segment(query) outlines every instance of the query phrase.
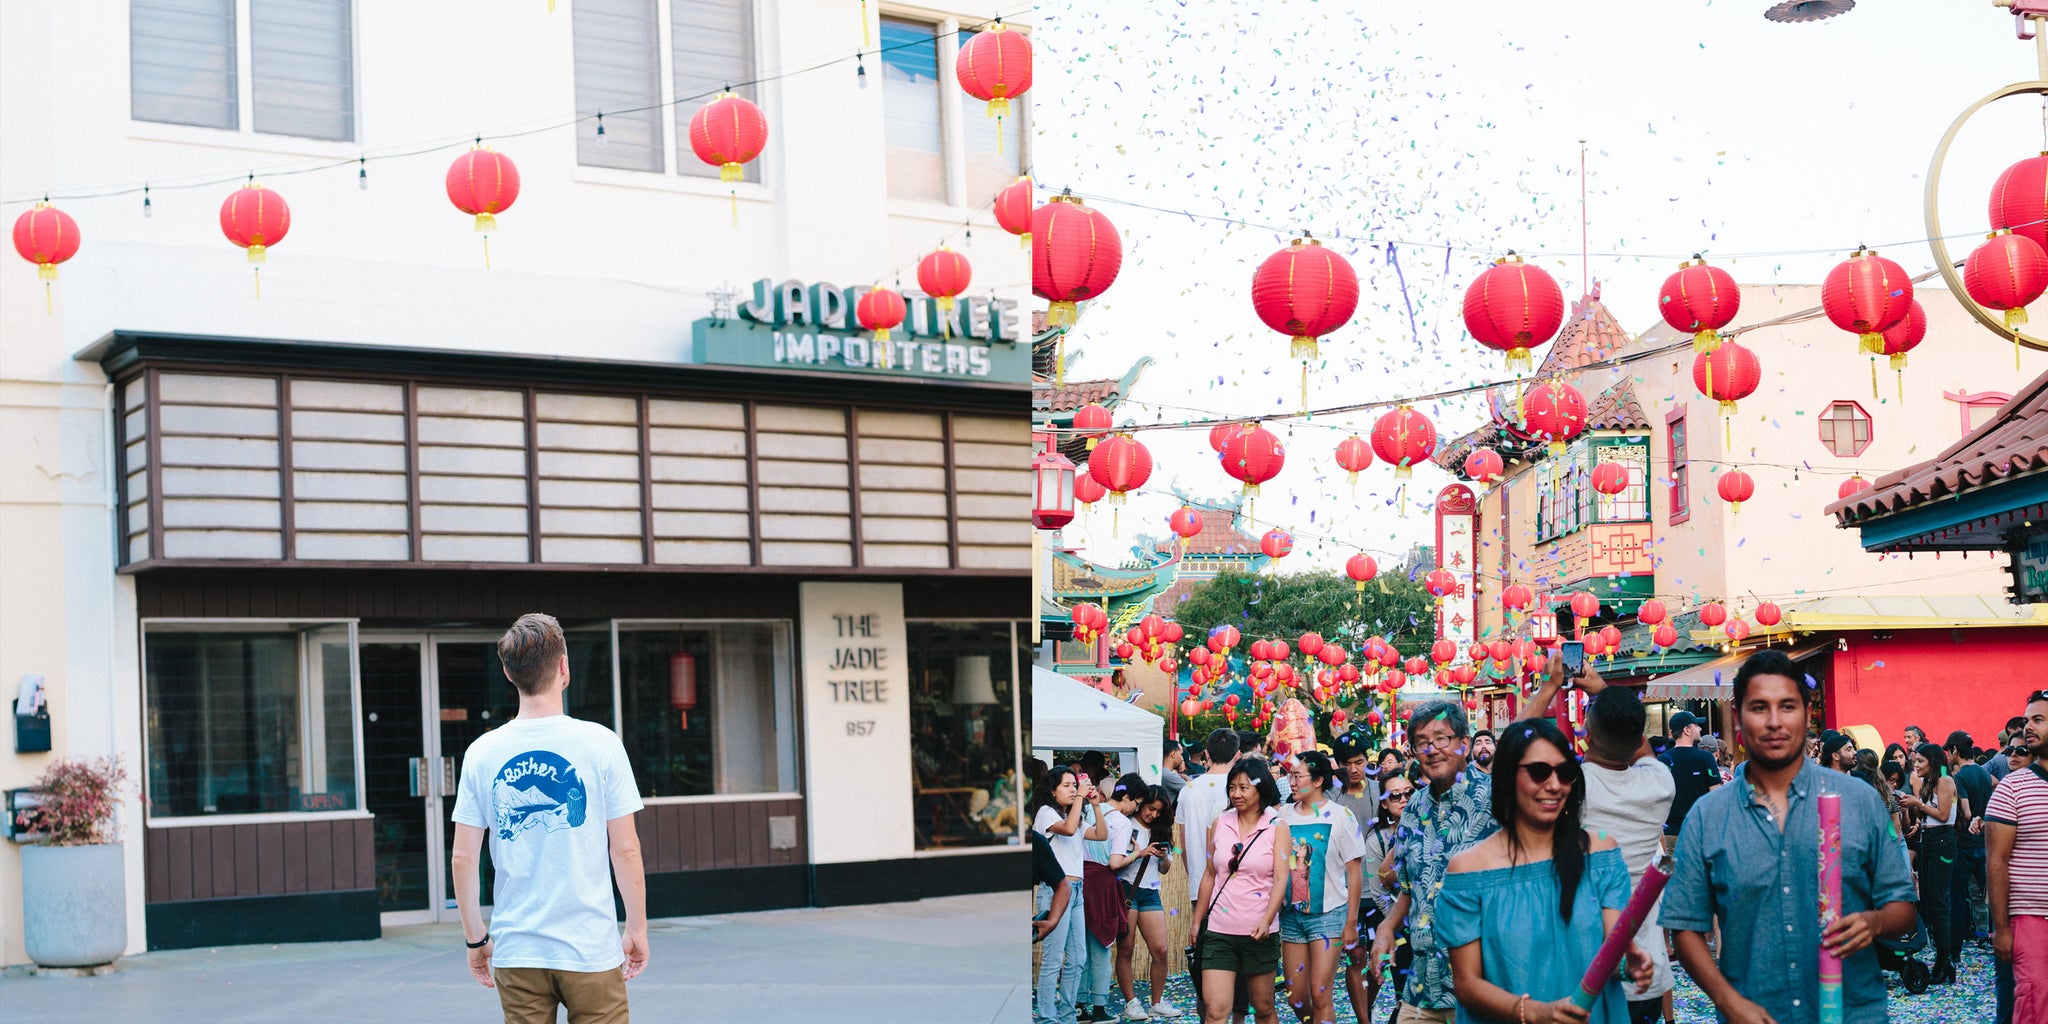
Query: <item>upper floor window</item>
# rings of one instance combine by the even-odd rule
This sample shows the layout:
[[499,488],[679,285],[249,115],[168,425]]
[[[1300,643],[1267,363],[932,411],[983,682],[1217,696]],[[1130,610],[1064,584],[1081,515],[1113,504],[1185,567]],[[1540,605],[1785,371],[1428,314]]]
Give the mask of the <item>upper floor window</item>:
[[888,187],[891,197],[945,201],[947,197],[944,137],[939,72],[938,27],[932,24],[883,17],[880,42],[883,62],[885,133]]
[[1588,449],[1583,441],[1571,445],[1564,456],[1545,459],[1534,467],[1537,492],[1537,542],[1547,541],[1576,531],[1586,525],[1590,510],[1587,463]]
[[1820,440],[1829,451],[1839,457],[1853,457],[1862,454],[1872,441],[1872,422],[1867,412],[1853,401],[1838,401],[1831,404],[1821,417],[1819,423]]
[[1614,495],[1594,494],[1595,522],[1646,522],[1649,518],[1646,478],[1648,459],[1648,443],[1603,443],[1593,448],[1594,464],[1619,463],[1627,467],[1628,487]]
[[1675,525],[1689,519],[1689,466],[1686,412],[1682,407],[1670,414],[1667,420],[1667,453],[1670,469],[1668,520]]
[[[578,131],[578,161],[581,165],[697,176],[716,176],[718,169],[697,159],[687,133],[692,116],[717,93],[727,88],[757,103],[754,50],[751,0],[673,0],[664,7],[655,0],[579,0],[572,8],[577,111],[584,115],[602,115],[596,126]],[[747,181],[760,181],[758,162],[746,164]]]
[[352,0],[130,0],[131,116],[136,120],[342,141],[356,138]]

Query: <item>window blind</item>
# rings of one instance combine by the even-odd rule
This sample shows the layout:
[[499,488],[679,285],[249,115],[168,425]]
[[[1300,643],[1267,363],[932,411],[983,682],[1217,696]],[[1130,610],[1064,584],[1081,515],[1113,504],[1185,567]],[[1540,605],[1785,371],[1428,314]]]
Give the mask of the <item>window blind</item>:
[[[677,142],[676,169],[684,175],[717,177],[719,169],[698,159],[688,140],[691,118],[716,92],[732,86],[734,93],[759,104],[757,87],[741,84],[756,78],[753,51],[752,0],[671,0],[675,131]],[[746,181],[760,181],[759,162],[745,164]]]
[[238,128],[237,43],[234,0],[130,0],[131,116],[136,120],[232,129]]
[[931,24],[885,18],[881,20],[880,44],[883,67],[886,156],[889,194],[897,198],[946,200],[946,186],[936,38]]
[[571,7],[574,41],[576,103],[579,114],[603,114],[604,145],[599,145],[594,124],[577,126],[578,163],[585,165],[658,172],[662,170],[662,122],[660,114],[660,73],[655,0],[578,0]]
[[262,133],[347,141],[355,139],[351,0],[250,0],[253,128]]

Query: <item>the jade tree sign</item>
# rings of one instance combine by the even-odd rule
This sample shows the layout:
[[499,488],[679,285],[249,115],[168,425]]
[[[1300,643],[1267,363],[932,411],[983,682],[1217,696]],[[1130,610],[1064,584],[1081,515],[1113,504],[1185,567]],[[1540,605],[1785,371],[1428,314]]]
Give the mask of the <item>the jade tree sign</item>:
[[802,707],[809,769],[805,798],[814,864],[894,860],[911,856],[914,848],[910,730],[909,666],[901,584],[806,582],[800,584]]
[[737,306],[737,320],[703,319],[693,325],[694,362],[762,368],[784,368],[946,379],[968,382],[1029,383],[1029,349],[1021,337],[1020,312],[1016,300],[964,295],[957,298],[952,311],[942,311],[931,298],[913,290],[903,292],[909,313],[887,341],[878,341],[859,328],[852,312],[869,287],[841,288],[831,283],[756,281],[751,298]]

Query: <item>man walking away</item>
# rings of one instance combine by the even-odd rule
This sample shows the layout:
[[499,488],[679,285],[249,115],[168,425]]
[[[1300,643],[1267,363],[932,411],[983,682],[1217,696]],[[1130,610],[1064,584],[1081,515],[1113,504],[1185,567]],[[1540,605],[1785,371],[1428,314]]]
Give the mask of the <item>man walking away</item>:
[[1162,784],[1167,790],[1171,799],[1177,799],[1181,790],[1189,780],[1184,773],[1186,766],[1183,749],[1178,740],[1169,738],[1163,741],[1162,774]]
[[[1888,1019],[1886,986],[1872,941],[1906,935],[1915,927],[1914,888],[1903,846],[1893,834],[1885,804],[1871,786],[1804,759],[1809,703],[1818,695],[1783,651],[1768,649],[1745,659],[1731,686],[1748,760],[1736,769],[1732,783],[1698,799],[1680,831],[1674,876],[1664,893],[1660,924],[1673,931],[1678,959],[1729,1024],[1818,1024],[1818,958],[1822,945],[1841,960],[1844,1024],[1880,1024]],[[1818,797],[1839,795],[1841,834],[1841,917],[1823,933],[1820,926]],[[1707,931],[1721,921],[1721,948],[1718,962],[1707,946]]]
[[[1606,686],[1592,672],[1580,682],[1594,696],[1588,707],[1587,730],[1588,746],[1583,767],[1584,786],[1583,827],[1597,836],[1603,832],[1617,842],[1634,885],[1639,885],[1646,869],[1662,855],[1663,827],[1676,791],[1670,768],[1649,755],[1645,735],[1647,712],[1632,690]],[[1675,985],[1662,928],[1657,925],[1654,906],[1637,935],[1636,945],[1650,956],[1652,971],[1651,983],[1644,991],[1627,990],[1631,1024],[1651,1024],[1670,1015],[1670,995]]]
[[[643,804],[618,734],[601,725],[567,717],[562,694],[571,681],[564,637],[557,619],[533,612],[519,618],[496,645],[505,674],[519,692],[518,716],[471,743],[464,758],[455,808],[452,871],[471,973],[483,986],[497,988],[506,1024],[554,1024],[558,1004],[567,1008],[570,1024],[624,1024],[630,1019],[625,983],[644,970],[648,954],[644,875],[634,816]],[[480,914],[478,857],[487,832],[494,869],[494,913],[488,930]],[[614,912],[613,881],[627,909],[623,938]]]
[[1974,877],[1980,893],[1988,893],[1982,819],[1996,783],[1989,772],[1973,760],[1974,744],[1967,731],[1958,730],[1950,733],[1944,744],[1944,751],[1960,797],[1965,801],[1956,822],[1958,861],[1951,875],[1951,926],[1954,946],[1959,949],[1963,942],[1988,933],[1988,918],[1979,925],[1977,911],[1980,906],[1988,906],[1988,900],[1972,901],[1969,897],[1969,883]]
[[1675,849],[1682,825],[1694,804],[1705,794],[1723,783],[1714,756],[1699,747],[1702,730],[1700,719],[1688,712],[1680,712],[1670,717],[1669,728],[1673,743],[1663,758],[1671,770],[1675,786],[1675,794],[1664,829],[1666,849]]
[[[1226,782],[1230,768],[1237,759],[1239,751],[1239,734],[1229,728],[1218,728],[1210,733],[1204,745],[1210,767],[1207,772],[1190,780],[1176,802],[1174,825],[1176,833],[1175,842],[1181,852],[1187,879],[1200,879],[1207,866],[1207,840],[1210,828],[1228,805]],[[1199,901],[1199,883],[1189,885],[1189,901]]]
[[1994,950],[1999,969],[1999,1022],[2048,1020],[2048,769],[2042,762],[2048,755],[2048,689],[2030,694],[2016,749],[2024,752],[2008,757],[2016,763],[2005,781],[1999,784],[1988,804],[1985,831]]

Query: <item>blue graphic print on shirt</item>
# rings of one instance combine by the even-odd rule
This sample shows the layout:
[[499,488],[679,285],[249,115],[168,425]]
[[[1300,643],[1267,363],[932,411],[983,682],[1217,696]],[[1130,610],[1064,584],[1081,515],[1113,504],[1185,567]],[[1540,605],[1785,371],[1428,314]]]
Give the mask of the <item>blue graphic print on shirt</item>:
[[581,826],[587,817],[587,793],[584,783],[566,759],[549,751],[533,750],[512,757],[497,773],[492,784],[492,803],[495,810],[497,837],[503,841],[514,841],[521,834],[537,828],[550,832]]
[[1288,906],[1298,913],[1320,914],[1324,905],[1323,896],[1327,857],[1331,835],[1331,824],[1326,821],[1315,824],[1289,823],[1291,849]]

